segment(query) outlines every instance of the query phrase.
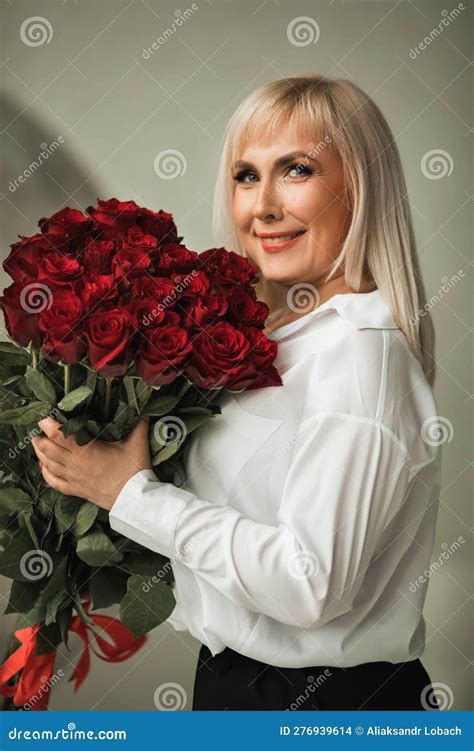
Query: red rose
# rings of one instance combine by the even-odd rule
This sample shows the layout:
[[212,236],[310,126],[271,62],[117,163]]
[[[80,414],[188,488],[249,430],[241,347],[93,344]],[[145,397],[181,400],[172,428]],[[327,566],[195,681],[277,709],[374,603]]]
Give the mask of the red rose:
[[155,300],[156,305],[161,305],[166,308],[174,305],[177,299],[177,295],[175,291],[173,282],[165,277],[156,277],[146,276],[137,278],[132,281],[131,289],[132,293],[138,297],[149,297]]
[[39,315],[38,326],[45,334],[41,350],[43,356],[54,361],[61,360],[65,363],[70,364],[77,362],[85,354],[87,347],[82,332],[84,313],[84,307],[80,298],[69,289],[56,289],[52,296],[52,304]]
[[3,267],[6,273],[10,275],[15,282],[32,281],[36,278],[38,258],[39,259],[52,249],[47,237],[41,234],[38,234],[31,237],[20,236],[20,241],[11,245],[11,250],[9,256],[3,261]]
[[154,298],[140,297],[138,298],[133,298],[126,306],[129,311],[134,315],[140,328],[153,328],[161,324],[165,317],[163,309],[159,308],[155,299]]
[[238,282],[245,284],[250,284],[258,281],[257,273],[258,269],[246,259],[232,251],[228,251],[224,248],[214,248],[205,251],[199,254],[199,267],[212,277],[213,281],[222,284],[231,284]]
[[83,276],[79,285],[78,293],[86,308],[90,311],[90,309],[101,303],[105,303],[116,302],[119,294],[116,282],[113,274],[96,274],[90,273]]
[[181,297],[188,297],[193,298],[199,295],[203,295],[208,292],[210,285],[210,281],[204,272],[194,270],[188,274],[174,274],[170,277],[175,286],[177,295]]
[[38,267],[37,276],[38,280],[48,283],[49,282],[56,285],[64,285],[77,282],[81,277],[83,273],[83,269],[78,260],[70,256],[64,255],[56,251],[52,251],[38,260]]
[[136,350],[136,336],[137,326],[135,317],[126,309],[119,307],[114,307],[103,311],[97,312],[88,319],[85,325],[84,332],[88,342],[88,355],[92,367],[102,375],[118,377],[125,375]]
[[42,218],[37,222],[43,234],[48,234],[64,236],[78,236],[90,232],[92,228],[92,223],[90,218],[85,216],[82,212],[76,209],[64,208],[57,212],[48,218]]
[[238,383],[240,388],[244,388],[249,390],[262,387],[282,385],[282,381],[278,372],[273,363],[278,353],[278,345],[276,341],[268,339],[261,329],[246,326],[242,326],[241,329],[249,342],[250,348],[247,356],[248,366],[247,371],[240,374]]
[[41,335],[37,323],[37,313],[42,310],[45,304],[50,304],[47,292],[43,289],[43,285],[38,285],[34,283],[26,283],[15,282],[4,290],[4,294],[0,299],[0,305],[4,312],[6,329],[10,337],[22,347],[26,347],[31,341],[35,349],[39,348],[41,341]]
[[146,234],[138,227],[134,226],[129,229],[126,236],[122,241],[122,247],[132,247],[150,251],[158,247],[158,239],[152,235]]
[[186,328],[201,328],[205,325],[217,321],[215,320],[225,314],[228,308],[228,301],[221,295],[214,292],[211,292],[201,297],[191,300],[183,319]]
[[151,330],[143,340],[142,345],[136,357],[137,372],[146,382],[156,384],[166,384],[175,379],[182,371],[177,368],[191,351],[192,345],[185,330],[179,326],[165,325]]
[[255,290],[251,287],[247,288],[239,285],[231,288],[229,292],[229,311],[236,324],[242,324],[259,328],[263,328],[264,324],[269,312],[269,307],[264,303],[257,300]]
[[112,269],[116,279],[121,279],[132,280],[143,275],[143,270],[150,266],[150,258],[147,252],[139,249],[127,249],[118,250],[112,261]]
[[154,235],[161,243],[178,241],[177,230],[172,215],[162,211],[154,212],[146,208],[140,207],[133,201],[121,202],[114,198],[107,200],[98,200],[97,208],[90,206],[85,210],[94,220],[99,227],[101,239],[114,239],[118,234],[125,233],[132,227],[137,226],[146,234]]
[[111,273],[112,267],[112,261],[116,251],[116,245],[114,241],[110,240],[100,240],[90,239],[87,244],[84,251],[82,262],[86,270],[96,274],[107,274]]
[[161,247],[159,255],[157,256],[156,269],[157,274],[161,274],[166,275],[166,272],[186,274],[197,268],[199,254],[186,248],[185,246],[175,243],[170,243]]
[[225,321],[220,321],[205,328],[193,340],[193,350],[185,371],[196,385],[206,388],[222,387],[233,381],[248,367],[245,359],[250,347],[249,343],[243,332],[236,329]]

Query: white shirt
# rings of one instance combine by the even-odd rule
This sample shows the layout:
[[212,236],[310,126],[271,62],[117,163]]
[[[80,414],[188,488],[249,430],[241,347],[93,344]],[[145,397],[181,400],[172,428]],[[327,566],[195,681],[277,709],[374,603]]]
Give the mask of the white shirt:
[[422,614],[428,577],[420,577],[430,564],[438,507],[440,447],[434,439],[437,410],[432,392],[379,290],[368,293],[338,294],[308,314],[269,335],[280,344],[275,364],[285,385],[218,395],[222,411],[192,435],[184,456],[188,480],[181,488],[157,480],[152,470],[139,470],[124,486],[110,512],[110,527],[136,542],[172,559],[177,604],[167,622],[177,630],[186,630],[216,654],[227,646],[246,656],[280,667],[351,666],[374,661],[404,662],[421,656],[425,646],[425,623]]

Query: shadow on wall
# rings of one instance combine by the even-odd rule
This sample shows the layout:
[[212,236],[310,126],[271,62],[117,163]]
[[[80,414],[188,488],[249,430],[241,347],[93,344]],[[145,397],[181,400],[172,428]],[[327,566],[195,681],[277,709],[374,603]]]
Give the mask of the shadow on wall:
[[[38,219],[49,215],[67,206],[83,210],[105,193],[104,188],[91,178],[81,159],[81,144],[72,131],[62,136],[52,132],[49,126],[28,112],[29,104],[5,96],[1,96],[2,130],[9,128],[4,137],[9,145],[3,149],[1,164],[1,202],[0,206],[2,230],[1,237],[1,262],[7,257],[10,245],[17,241],[19,235],[29,236],[39,232]],[[12,282],[1,268],[1,290]],[[0,316],[0,337],[4,338],[3,316]]]

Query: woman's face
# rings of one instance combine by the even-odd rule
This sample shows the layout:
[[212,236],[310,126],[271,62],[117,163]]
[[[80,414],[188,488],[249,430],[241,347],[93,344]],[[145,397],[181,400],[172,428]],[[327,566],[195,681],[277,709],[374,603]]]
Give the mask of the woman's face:
[[[285,126],[276,133],[275,137],[263,143],[249,144],[232,167],[232,175],[235,182],[233,201],[233,213],[240,241],[249,258],[261,271],[264,279],[291,285],[302,281],[317,284],[326,274],[339,253],[348,229],[351,215],[345,200],[342,162],[335,148],[324,141],[315,144],[310,133]],[[264,235],[279,236],[272,240]]]

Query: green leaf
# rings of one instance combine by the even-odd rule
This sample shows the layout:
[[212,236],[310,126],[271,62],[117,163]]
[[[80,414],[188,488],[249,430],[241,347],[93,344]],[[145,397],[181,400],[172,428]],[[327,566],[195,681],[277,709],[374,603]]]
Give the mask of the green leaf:
[[56,527],[57,533],[61,534],[69,530],[74,524],[80,504],[75,496],[59,496],[56,500],[54,508]]
[[44,401],[35,401],[25,406],[19,407],[0,412],[0,423],[5,423],[11,425],[26,425],[36,423],[48,414],[52,408],[52,404]]
[[78,557],[90,566],[100,566],[117,561],[117,549],[110,539],[101,529],[99,525],[95,525],[92,530],[78,540],[76,548],[76,553]]
[[206,411],[206,413],[186,414],[179,412],[179,415],[185,424],[186,430],[186,435],[188,435],[198,428],[205,424],[208,420],[214,416],[212,411]]
[[143,548],[142,550],[126,554],[126,555],[120,566],[125,569],[131,574],[139,575],[147,578],[147,581],[154,576],[156,581],[165,582],[174,580],[170,559],[162,555]]
[[38,598],[38,587],[36,583],[13,580],[10,591],[9,601],[4,613],[5,615],[11,613],[23,613],[33,608]]
[[63,397],[63,398],[58,404],[59,409],[68,412],[74,409],[88,398],[93,393],[90,387],[86,385],[83,385],[76,389],[75,389]]
[[68,419],[61,425],[60,429],[66,437],[77,433],[86,425],[89,420],[90,415],[85,414],[72,418]]
[[23,490],[16,487],[11,487],[9,488],[2,488],[0,491],[0,507],[6,509],[10,512],[15,511],[23,511],[31,505],[32,501],[29,495]]
[[2,363],[7,362],[17,362],[19,361],[27,363],[31,359],[26,350],[13,342],[1,341],[0,344],[0,355]]
[[[40,551],[34,548],[28,530],[21,528],[7,541],[3,550],[0,554],[0,574],[12,579],[29,582],[33,581],[33,574],[37,583],[42,581],[51,573],[50,564],[50,557],[47,551]],[[44,575],[41,579],[38,575],[44,571]]]
[[98,506],[87,501],[85,501],[79,509],[75,521],[73,529],[74,534],[79,537],[86,533],[94,523],[98,513],[99,508]]
[[52,384],[45,374],[34,368],[27,366],[25,378],[28,386],[38,400],[53,403],[56,401],[56,393]]
[[138,404],[134,386],[134,380],[126,375],[123,379],[123,384],[125,388],[127,396],[128,404],[132,407],[138,412],[139,410],[139,406]]
[[179,396],[166,395],[168,396],[160,395],[150,400],[145,406],[142,412],[142,415],[147,416],[160,416],[171,413],[179,400]]
[[89,580],[89,593],[92,598],[94,610],[108,607],[121,602],[127,591],[127,574],[114,567],[108,567],[104,569],[98,569]]
[[175,442],[167,445],[162,448],[157,454],[152,457],[152,465],[156,466],[163,462],[167,460],[177,452],[181,446],[182,442]]
[[120,605],[120,619],[136,638],[145,634],[165,621],[170,615],[176,604],[171,588],[161,583],[157,583],[150,586],[146,577],[132,576],[127,581],[127,593]]

